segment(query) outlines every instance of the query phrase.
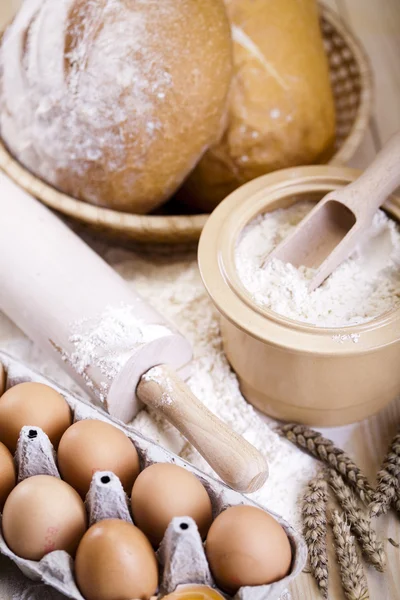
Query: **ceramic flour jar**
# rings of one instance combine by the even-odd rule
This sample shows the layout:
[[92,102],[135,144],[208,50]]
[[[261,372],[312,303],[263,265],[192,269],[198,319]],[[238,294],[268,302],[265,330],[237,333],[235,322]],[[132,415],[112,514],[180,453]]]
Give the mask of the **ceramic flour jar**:
[[[359,171],[339,167],[314,166],[285,169],[259,178],[245,185],[226,198],[211,215],[202,234],[199,247],[199,265],[204,284],[221,315],[221,326],[225,352],[238,377],[242,392],[248,401],[263,412],[275,418],[321,426],[341,425],[364,419],[382,408],[400,393],[400,308],[396,308],[366,323],[356,326],[337,328],[318,327],[287,318],[256,304],[240,280],[235,265],[235,248],[243,230],[256,216],[306,200],[317,201],[327,193],[348,184],[357,177]],[[400,220],[400,198],[391,197],[383,207],[393,219]]]

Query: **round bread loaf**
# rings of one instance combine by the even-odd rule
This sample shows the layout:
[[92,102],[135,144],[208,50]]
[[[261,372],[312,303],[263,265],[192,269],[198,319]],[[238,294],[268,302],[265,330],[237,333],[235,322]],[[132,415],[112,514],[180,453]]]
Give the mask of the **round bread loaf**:
[[335,118],[333,97],[330,85],[328,66],[319,25],[316,0],[225,0],[231,22],[234,45],[234,76],[228,114],[228,127],[221,142],[207,152],[190,177],[181,194],[192,206],[209,212],[228,194],[247,181],[277,169],[296,165],[322,162],[333,150],[335,131]]
[[144,0],[25,0],[14,21],[3,36],[0,58],[0,128],[3,139],[16,158],[35,174],[66,193],[94,204],[130,212],[145,213],[161,204],[176,190],[207,148],[220,137],[232,71],[230,27],[222,0],[163,0],[159,2]]

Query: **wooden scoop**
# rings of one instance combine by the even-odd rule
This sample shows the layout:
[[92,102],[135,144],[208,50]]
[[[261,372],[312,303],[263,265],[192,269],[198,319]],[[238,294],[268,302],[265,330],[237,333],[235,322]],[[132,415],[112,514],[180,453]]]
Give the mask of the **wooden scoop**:
[[264,259],[262,263],[263,267],[273,259],[278,259],[286,263],[290,263],[297,267],[303,266],[316,269],[308,287],[310,292],[314,290],[345,260],[350,256],[372,223],[374,214],[387,198],[400,184],[400,132],[398,132],[388,142],[370,165],[356,181],[343,188],[327,194],[310,212],[293,232],[269,254]]

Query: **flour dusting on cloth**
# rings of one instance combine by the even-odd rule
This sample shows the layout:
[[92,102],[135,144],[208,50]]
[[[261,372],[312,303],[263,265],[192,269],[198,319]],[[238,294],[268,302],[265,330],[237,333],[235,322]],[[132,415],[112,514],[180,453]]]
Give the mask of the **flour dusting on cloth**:
[[[236,267],[241,281],[256,303],[286,317],[321,327],[338,327],[353,326],[370,321],[398,305],[400,297],[400,229],[381,209],[375,214],[372,225],[350,258],[340,265],[326,281],[313,292],[308,293],[308,284],[314,273],[313,269],[302,267],[298,268],[274,258],[262,268],[263,258],[288,235],[292,232],[314,205],[308,202],[300,202],[287,209],[281,209],[259,216],[246,227],[237,245],[235,255]],[[355,343],[359,341],[356,337],[350,339]]]

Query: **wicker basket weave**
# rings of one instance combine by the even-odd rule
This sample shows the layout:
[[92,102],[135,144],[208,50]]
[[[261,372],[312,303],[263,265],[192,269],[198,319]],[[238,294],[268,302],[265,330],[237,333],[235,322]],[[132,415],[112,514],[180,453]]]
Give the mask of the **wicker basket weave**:
[[[68,196],[48,185],[32,174],[13,158],[5,146],[0,142],[0,168],[24,189],[50,207],[94,233],[98,233],[121,243],[137,242],[176,245],[188,244],[197,242],[208,215],[188,215],[160,214],[138,215],[120,212],[91,205]],[[337,134],[334,154],[328,164],[342,165],[349,161],[359,146],[367,129],[372,109],[372,76],[369,62],[361,45],[336,14],[321,4],[321,24],[326,52],[328,56],[336,110]],[[163,210],[174,210],[174,204],[169,202]]]

